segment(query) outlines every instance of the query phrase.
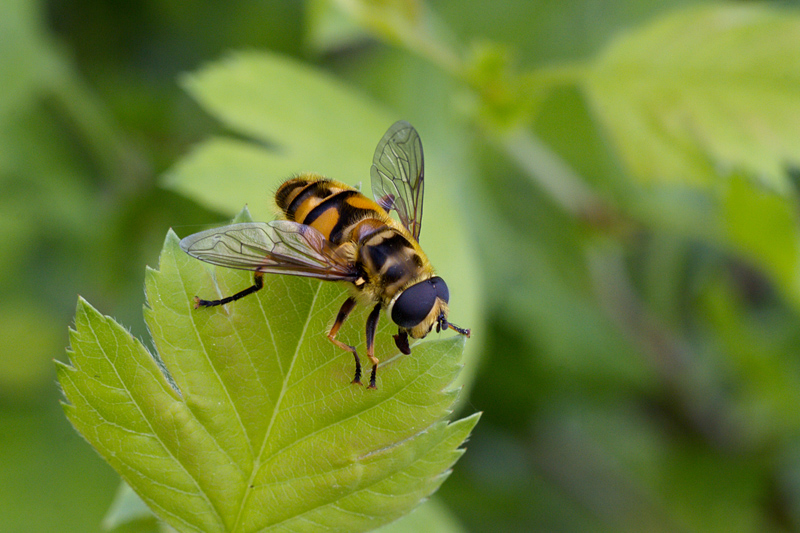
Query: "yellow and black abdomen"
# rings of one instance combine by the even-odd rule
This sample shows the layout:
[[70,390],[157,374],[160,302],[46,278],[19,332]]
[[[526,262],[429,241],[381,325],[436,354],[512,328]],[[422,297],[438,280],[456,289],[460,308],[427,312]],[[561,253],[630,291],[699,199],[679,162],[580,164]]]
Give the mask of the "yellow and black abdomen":
[[287,219],[313,227],[322,233],[328,240],[337,245],[353,239],[353,231],[358,223],[368,219],[374,219],[372,226],[386,225],[389,217],[378,205],[355,189],[339,182],[311,174],[304,174],[284,182],[276,193],[276,203]]
[[433,274],[433,269],[419,246],[407,230],[394,220],[375,202],[367,198],[357,190],[342,183],[312,174],[303,174],[287,181],[276,191],[276,203],[287,219],[313,227],[319,231],[334,245],[353,244],[354,261],[361,266],[365,279],[361,284],[355,284],[357,289],[367,294],[372,301],[383,300],[385,304],[400,290],[414,280],[430,278]]

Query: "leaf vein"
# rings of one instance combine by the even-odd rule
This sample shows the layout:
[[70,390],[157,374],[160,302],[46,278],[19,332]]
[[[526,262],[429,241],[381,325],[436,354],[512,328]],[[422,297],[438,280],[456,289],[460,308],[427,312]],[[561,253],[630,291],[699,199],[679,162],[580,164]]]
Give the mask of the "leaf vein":
[[[299,352],[305,338],[313,314],[309,312],[298,339],[296,348],[284,378],[278,398],[276,400],[266,432],[263,438],[261,448],[257,457],[256,455],[254,465],[235,521],[233,530],[235,531],[239,529],[244,510],[252,492],[251,488],[254,480],[260,468],[261,457],[267,444],[282,401],[288,387],[288,382],[295,364],[299,356]],[[317,283],[313,298],[309,309],[313,309],[321,291],[322,283]]]
[[[156,439],[165,451],[193,482],[198,489],[199,493],[212,511],[216,519],[219,524],[224,524],[218,509],[214,505],[200,485],[199,481],[193,476],[169,449],[157,433],[155,429],[132,392],[131,392],[120,375],[117,368],[111,360],[93,325],[89,322],[87,326],[92,335],[104,358],[112,369],[118,381],[122,384],[132,400],[142,418],[154,434]],[[115,346],[119,352],[119,343],[117,337],[113,336]]]
[[[393,399],[399,394],[404,391],[418,380],[422,378],[424,373],[420,372],[416,377],[406,383],[391,394],[386,396],[373,405],[360,411],[354,413],[344,418],[340,418],[313,431],[293,441],[278,449],[270,455],[262,460],[258,469],[263,468],[270,461],[278,455],[301,443],[334,426],[339,425],[349,420],[360,417],[368,418],[368,413],[381,407],[387,402]],[[445,354],[443,352],[439,359],[445,358]]]
[[[345,498],[353,496],[355,494],[367,492],[384,496],[386,495],[373,490],[374,487],[393,476],[404,472],[413,465],[423,461],[427,461],[427,454],[422,454],[409,462],[396,467],[392,469],[383,470],[384,475],[375,479],[362,487],[358,487],[349,493],[343,494],[329,501],[324,501],[312,506],[305,510],[285,519],[267,526],[254,533],[260,533],[268,531],[277,527],[289,521],[298,519],[305,520],[309,520],[305,515],[327,506],[336,506],[341,508],[337,503]],[[438,442],[426,451],[431,452],[446,438],[446,431],[443,434]],[[429,481],[438,479],[438,476],[426,476],[425,479]],[[420,431],[418,435],[424,434],[427,429],[436,424],[431,424],[431,426]],[[378,517],[378,513],[373,515],[366,515]]]
[[[219,374],[201,337],[194,314],[191,308],[188,314],[197,341],[201,347],[203,355],[213,371],[214,375],[224,391],[233,411],[236,415],[237,420],[244,436],[248,435],[242,419],[232,399],[229,391],[224,381]],[[201,424],[199,420],[195,417],[196,421],[207,430],[206,433],[216,445],[217,449],[229,459],[231,463],[236,465],[239,470],[244,474],[242,467],[230,454],[226,448],[219,442],[216,434]],[[211,278],[217,290],[218,295],[222,296],[215,276],[212,273]],[[183,277],[180,279],[186,293],[186,286]],[[251,455],[253,450],[250,449]]]

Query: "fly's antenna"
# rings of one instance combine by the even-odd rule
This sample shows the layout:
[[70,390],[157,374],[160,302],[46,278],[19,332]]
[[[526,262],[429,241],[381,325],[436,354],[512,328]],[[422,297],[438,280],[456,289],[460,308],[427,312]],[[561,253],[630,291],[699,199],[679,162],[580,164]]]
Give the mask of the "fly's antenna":
[[469,329],[462,328],[450,322],[447,323],[447,328],[451,329],[468,338],[470,338],[471,330]]
[[450,322],[445,318],[443,312],[439,317],[436,326],[437,333],[444,330],[451,329],[468,338],[470,337],[471,331],[470,329],[462,328]]

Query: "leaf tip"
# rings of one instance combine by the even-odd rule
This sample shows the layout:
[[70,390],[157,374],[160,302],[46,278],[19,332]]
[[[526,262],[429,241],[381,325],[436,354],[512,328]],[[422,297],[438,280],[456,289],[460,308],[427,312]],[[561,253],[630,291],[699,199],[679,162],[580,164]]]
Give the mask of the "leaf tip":
[[78,329],[78,325],[99,314],[99,313],[86,299],[79,295],[76,306],[75,321],[76,326],[75,331]]
[[233,222],[234,223],[248,222],[252,222],[253,220],[247,204],[246,203],[239,213],[234,217]]

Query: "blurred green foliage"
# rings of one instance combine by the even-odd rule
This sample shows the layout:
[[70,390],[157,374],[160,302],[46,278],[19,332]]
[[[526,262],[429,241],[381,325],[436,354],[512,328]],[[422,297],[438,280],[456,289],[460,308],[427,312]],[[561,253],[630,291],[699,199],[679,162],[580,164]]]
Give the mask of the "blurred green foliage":
[[[180,87],[179,77],[241,48],[279,53],[339,80],[418,127],[434,169],[428,182],[445,184],[465,223],[448,229],[452,238],[476,256],[484,322],[471,325],[482,346],[481,365],[464,411],[485,411],[462,459],[436,498],[465,530],[656,531],[783,531],[800,529],[800,492],[797,178],[799,13],[791,2],[706,8],[704,2],[624,0],[610,3],[447,0],[420,2],[133,2],[9,0],[0,5],[0,223],[3,357],[0,361],[0,512],[4,531],[97,531],[119,480],[75,433],[61,414],[50,357],[62,358],[77,293],[147,340],[142,314],[144,264],[154,265],[168,226],[183,235],[228,218],[161,186],[161,177],[198,142],[223,131]],[[269,190],[240,202],[264,202]],[[426,225],[435,221],[435,207],[427,205]]]

